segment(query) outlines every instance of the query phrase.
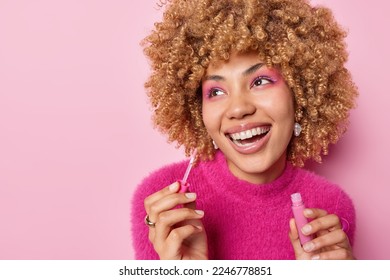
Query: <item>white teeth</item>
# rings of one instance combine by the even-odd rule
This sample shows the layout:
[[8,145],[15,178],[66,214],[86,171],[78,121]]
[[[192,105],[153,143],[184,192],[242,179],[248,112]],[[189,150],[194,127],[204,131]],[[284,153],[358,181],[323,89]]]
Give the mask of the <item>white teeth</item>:
[[252,135],[257,135],[257,129],[255,128],[251,130]]
[[234,140],[242,140],[250,138],[257,135],[263,134],[269,131],[270,129],[270,127],[259,127],[237,133],[229,134],[229,136]]

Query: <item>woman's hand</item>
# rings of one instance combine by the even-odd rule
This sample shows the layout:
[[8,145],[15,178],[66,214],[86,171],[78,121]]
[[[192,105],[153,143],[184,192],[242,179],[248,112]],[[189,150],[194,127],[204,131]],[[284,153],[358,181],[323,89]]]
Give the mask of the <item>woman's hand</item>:
[[312,208],[308,208],[304,210],[304,215],[312,220],[301,229],[304,235],[312,235],[315,237],[310,241],[301,246],[298,236],[298,231],[294,219],[290,219],[290,231],[289,236],[295,252],[296,259],[330,259],[328,260],[354,259],[351,246],[347,236],[342,227],[339,217],[333,214],[328,214],[325,210]]
[[[149,239],[152,243],[155,250],[161,259],[207,259],[208,255],[207,238],[201,219],[204,215],[203,211],[199,210],[195,210],[196,193],[177,193],[180,186],[177,181],[169,186],[147,197],[144,202],[145,209],[149,220],[155,226],[149,226]],[[184,207],[174,208],[179,205]]]

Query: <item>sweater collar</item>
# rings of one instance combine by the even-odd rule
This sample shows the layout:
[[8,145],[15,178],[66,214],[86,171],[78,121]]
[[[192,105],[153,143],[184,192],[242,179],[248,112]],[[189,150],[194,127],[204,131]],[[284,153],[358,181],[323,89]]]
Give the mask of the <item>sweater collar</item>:
[[286,191],[294,175],[294,168],[288,161],[282,174],[272,182],[263,184],[254,184],[238,178],[233,175],[229,169],[224,154],[220,151],[218,151],[213,160],[204,165],[203,171],[207,178],[208,182],[212,185],[223,185],[224,191],[239,193],[241,196],[247,194],[251,196],[254,195],[265,195],[263,196],[279,194],[281,192]]

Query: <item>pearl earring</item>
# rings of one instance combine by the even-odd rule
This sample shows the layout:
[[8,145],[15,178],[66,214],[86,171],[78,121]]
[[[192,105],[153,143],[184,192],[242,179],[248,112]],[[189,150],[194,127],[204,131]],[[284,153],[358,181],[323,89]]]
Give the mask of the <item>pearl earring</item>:
[[218,148],[218,147],[215,141],[213,140],[212,142],[215,150],[219,149]]
[[302,128],[300,124],[299,123],[295,123],[294,126],[294,134],[297,138],[299,136],[302,130]]

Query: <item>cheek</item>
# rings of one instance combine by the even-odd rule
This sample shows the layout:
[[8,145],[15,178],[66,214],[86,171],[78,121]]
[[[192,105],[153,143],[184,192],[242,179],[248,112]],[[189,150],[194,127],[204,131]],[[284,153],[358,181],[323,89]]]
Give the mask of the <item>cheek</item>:
[[202,102],[202,119],[205,126],[208,131],[211,124],[212,118],[211,114],[210,116],[211,110],[210,112],[209,107],[203,100]]
[[283,89],[279,90],[276,90],[276,91],[272,93],[271,98],[268,99],[265,105],[269,111],[273,116],[276,119],[284,120],[286,119],[291,120],[289,119],[294,119],[294,106],[292,94],[288,89]]
[[213,131],[219,130],[220,125],[220,120],[221,118],[219,117],[220,113],[217,107],[219,106],[214,106],[206,101],[205,103],[202,103],[202,116],[203,122],[209,134],[213,134]]

